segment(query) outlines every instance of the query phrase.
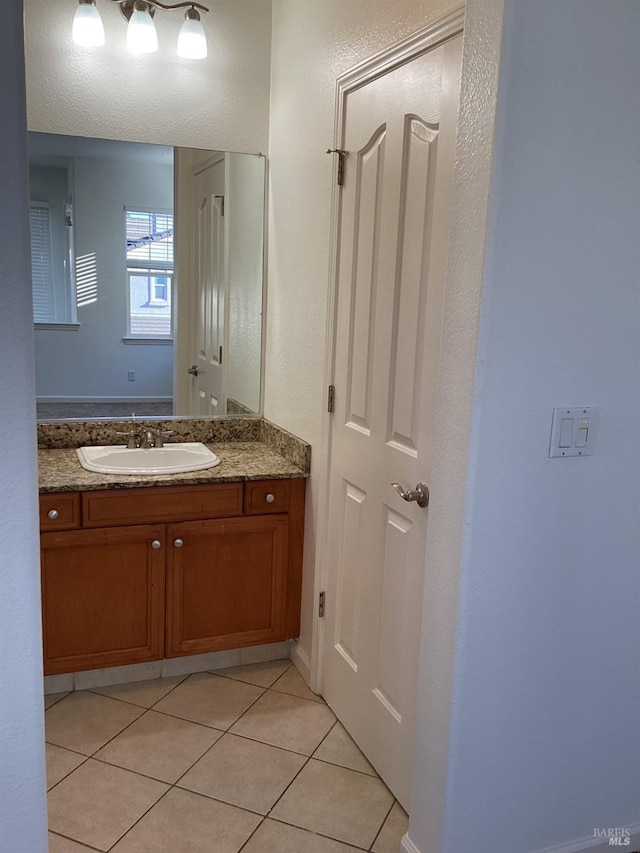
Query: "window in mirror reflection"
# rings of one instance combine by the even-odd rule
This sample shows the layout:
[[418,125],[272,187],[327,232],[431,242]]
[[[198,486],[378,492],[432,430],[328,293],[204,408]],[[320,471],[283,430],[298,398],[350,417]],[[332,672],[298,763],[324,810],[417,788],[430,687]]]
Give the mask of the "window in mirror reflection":
[[173,213],[168,211],[132,210],[126,209],[126,239],[128,318],[127,336],[133,338],[171,338],[173,333],[172,324],[172,299],[174,275],[174,232]]
[[73,273],[73,222],[72,203],[69,195],[69,176],[66,168],[40,166],[31,168],[30,218],[33,307],[34,323],[55,325],[76,323],[75,283]]

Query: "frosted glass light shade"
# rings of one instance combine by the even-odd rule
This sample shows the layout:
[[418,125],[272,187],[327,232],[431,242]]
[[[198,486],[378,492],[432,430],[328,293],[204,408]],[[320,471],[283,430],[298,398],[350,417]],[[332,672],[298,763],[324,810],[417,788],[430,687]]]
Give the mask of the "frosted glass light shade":
[[145,10],[135,9],[130,18],[127,30],[127,47],[129,51],[135,54],[144,54],[158,51],[158,40],[155,26],[149,12]]
[[177,55],[184,58],[191,59],[203,59],[207,57],[207,42],[205,32],[199,18],[194,18],[187,16],[183,23],[179,34],[177,48]]
[[72,31],[72,38],[74,43],[84,47],[95,47],[105,45],[105,36],[103,24],[101,17],[95,5],[87,3],[81,3],[76,10],[73,22]]

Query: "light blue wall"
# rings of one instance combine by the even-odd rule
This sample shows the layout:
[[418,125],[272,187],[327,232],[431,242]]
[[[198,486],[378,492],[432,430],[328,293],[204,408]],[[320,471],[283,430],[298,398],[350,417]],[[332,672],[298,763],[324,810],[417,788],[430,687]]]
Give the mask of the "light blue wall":
[[2,545],[0,568],[0,851],[43,853],[47,851],[43,716],[43,700],[38,527],[33,339],[28,208],[28,172],[26,152],[22,18],[21,0],[5,0],[0,6],[0,47],[6,84],[0,87],[0,185],[3,194],[0,209],[0,292],[3,298],[0,313],[0,409],[2,416],[0,435],[0,538]]
[[[592,842],[594,827],[640,827],[640,668],[640,544],[638,511],[640,504],[640,302],[639,297],[640,235],[640,4],[627,0],[604,3],[593,0],[509,0],[506,6],[490,222],[478,359],[465,537],[443,850],[447,853],[523,853],[550,849],[579,850]],[[564,405],[589,405],[601,410],[596,452],[590,458],[550,459],[548,453],[552,408]]]

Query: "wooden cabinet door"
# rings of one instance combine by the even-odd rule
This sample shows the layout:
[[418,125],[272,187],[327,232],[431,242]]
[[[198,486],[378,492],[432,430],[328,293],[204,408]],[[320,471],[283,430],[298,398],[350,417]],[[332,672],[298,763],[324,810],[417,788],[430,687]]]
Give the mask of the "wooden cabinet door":
[[167,550],[167,657],[199,653],[279,641],[286,638],[286,587],[288,563],[288,518],[284,514],[185,523],[168,525]]
[[44,657],[45,675],[162,659],[164,649],[165,525],[147,525],[84,531],[80,530],[61,533],[46,533],[41,536],[41,557]]

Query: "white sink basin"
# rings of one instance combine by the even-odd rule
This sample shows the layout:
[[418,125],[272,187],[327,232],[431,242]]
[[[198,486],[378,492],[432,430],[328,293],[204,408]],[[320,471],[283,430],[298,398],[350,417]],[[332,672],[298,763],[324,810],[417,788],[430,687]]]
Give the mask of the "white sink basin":
[[87,470],[100,473],[132,475],[148,475],[182,473],[206,469],[220,464],[220,459],[201,442],[170,443],[161,448],[141,448],[129,449],[124,445],[81,447],[76,450],[81,466]]

